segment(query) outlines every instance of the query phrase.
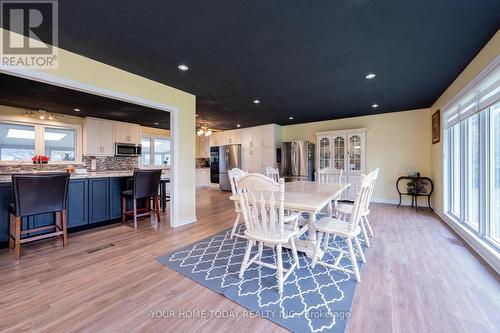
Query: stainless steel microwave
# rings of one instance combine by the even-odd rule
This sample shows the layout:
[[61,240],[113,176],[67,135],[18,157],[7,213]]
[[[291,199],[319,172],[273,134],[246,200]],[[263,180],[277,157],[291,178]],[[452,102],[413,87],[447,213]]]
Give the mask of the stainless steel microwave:
[[142,150],[142,148],[141,144],[120,143],[115,143],[115,156],[128,156],[132,157],[137,156],[141,156]]

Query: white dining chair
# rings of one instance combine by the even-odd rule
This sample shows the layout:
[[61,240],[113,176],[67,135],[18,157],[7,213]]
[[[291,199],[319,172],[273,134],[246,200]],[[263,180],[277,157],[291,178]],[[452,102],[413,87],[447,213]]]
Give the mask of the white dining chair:
[[[370,246],[369,236],[374,237],[373,231],[370,223],[368,219],[368,215],[370,214],[369,206],[372,199],[374,189],[377,178],[378,178],[379,168],[377,168],[369,173],[370,179],[371,179],[370,188],[368,199],[365,203],[365,205],[362,209],[361,214],[361,227],[362,231],[367,247],[371,247]],[[350,215],[353,208],[352,204],[343,203],[336,206],[335,210],[340,216],[344,216]]]
[[[238,195],[238,192],[235,181],[237,178],[245,176],[248,173],[238,168],[234,168],[230,170],[229,170],[228,174],[230,182],[231,187],[232,195]],[[235,208],[235,212],[237,215],[233,225],[230,237],[231,239],[234,237],[246,238],[245,236],[236,232],[238,227],[241,214],[241,211],[239,202],[235,200],[234,202]]]
[[333,167],[326,167],[324,168],[319,170],[318,175],[318,179],[320,183],[342,183],[343,170],[341,169],[337,169]]
[[[361,175],[360,186],[348,221],[344,221],[333,217],[324,217],[315,223],[315,227],[318,232],[315,249],[312,261],[313,269],[317,263],[327,268],[340,270],[345,272],[354,274],[357,282],[361,282],[357,261],[352,242],[354,241],[358,253],[363,263],[366,261],[362,248],[357,237],[361,231],[360,224],[361,212],[365,203],[368,198],[371,180],[370,176]],[[344,239],[348,249],[347,253],[351,262],[352,270],[345,268],[340,265],[340,261],[346,253],[345,249],[334,248],[329,246],[329,239],[330,235],[338,236]],[[326,262],[319,258],[320,250],[323,236],[325,237],[324,242],[324,252],[330,250],[339,252],[333,264]]]
[[[240,178],[236,178],[236,185],[238,189],[241,212],[244,219],[246,228],[244,234],[247,239],[246,251],[240,269],[239,277],[243,278],[246,269],[254,263],[272,269],[276,269],[279,293],[283,294],[284,283],[295,268],[299,266],[299,260],[295,244],[295,238],[299,231],[297,224],[299,213],[284,216],[284,204],[285,184],[282,178],[277,182],[261,174],[251,173]],[[261,261],[264,243],[276,249],[276,260],[275,264]],[[290,244],[293,260],[291,266],[287,269],[283,268],[282,247],[286,244]],[[254,245],[258,246],[258,252],[250,259],[250,255]]]
[[279,178],[279,171],[277,168],[271,167],[269,167],[269,166],[265,168],[266,176],[272,179],[277,182],[278,182]]
[[[327,168],[320,169],[318,173],[318,181],[323,184],[328,184],[326,183],[332,184],[336,183],[337,185],[342,183],[343,169],[337,169],[333,167],[325,167]],[[329,215],[334,211],[332,208],[332,203],[329,203],[326,208]],[[340,198],[340,194],[338,197],[334,198],[333,203],[333,208],[336,208],[338,205],[338,199]]]

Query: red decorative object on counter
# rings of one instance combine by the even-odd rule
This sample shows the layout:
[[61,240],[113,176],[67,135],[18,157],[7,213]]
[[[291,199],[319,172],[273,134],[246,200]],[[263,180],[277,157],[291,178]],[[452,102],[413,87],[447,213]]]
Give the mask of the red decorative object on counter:
[[33,164],[38,164],[42,163],[43,164],[47,164],[50,158],[44,155],[37,155],[38,156],[34,156],[32,159]]

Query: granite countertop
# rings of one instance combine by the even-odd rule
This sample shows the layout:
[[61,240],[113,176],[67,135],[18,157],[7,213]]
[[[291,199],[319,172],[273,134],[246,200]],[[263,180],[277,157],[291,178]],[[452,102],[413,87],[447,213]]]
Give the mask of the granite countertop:
[[[110,170],[108,171],[102,171],[82,173],[75,173],[71,174],[70,179],[77,179],[98,178],[102,178],[125,177],[133,177],[133,170]],[[0,183],[9,183],[12,181],[11,174],[0,174]],[[169,176],[164,173],[162,175],[162,179],[169,178]],[[52,171],[43,171],[38,173],[47,173]],[[36,173],[38,172],[23,172],[27,174],[32,173]]]

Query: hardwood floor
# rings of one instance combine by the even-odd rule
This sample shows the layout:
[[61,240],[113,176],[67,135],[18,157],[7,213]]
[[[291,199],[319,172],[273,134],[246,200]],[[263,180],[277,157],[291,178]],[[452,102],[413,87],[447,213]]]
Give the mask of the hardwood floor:
[[[134,331],[191,332],[233,331],[248,332],[284,332],[283,328],[261,318],[246,318],[210,319],[200,315],[190,319],[168,316],[170,310],[203,311],[211,310],[242,311],[242,307],[183,276],[156,261],[156,257],[230,227],[234,219],[234,207],[226,195],[214,190],[203,189],[197,192],[197,205],[199,222],[172,230],[168,225],[168,212],[162,215],[162,224],[150,223],[148,218],[139,220],[139,229],[134,230],[129,222],[125,227],[119,224],[69,235],[69,247],[63,249],[61,242],[52,239],[24,245],[20,264],[15,265],[12,250],[0,249],[0,332],[33,331],[52,331],[123,332]],[[467,248],[450,242],[456,236],[432,214],[388,205],[373,205],[371,220],[375,235],[367,255],[367,263],[361,271],[362,283],[358,285],[347,332],[493,332],[500,327],[500,278]],[[166,312],[158,317],[151,314],[157,310]]]

